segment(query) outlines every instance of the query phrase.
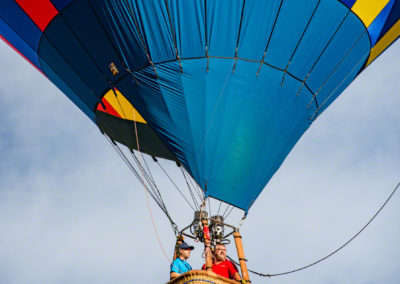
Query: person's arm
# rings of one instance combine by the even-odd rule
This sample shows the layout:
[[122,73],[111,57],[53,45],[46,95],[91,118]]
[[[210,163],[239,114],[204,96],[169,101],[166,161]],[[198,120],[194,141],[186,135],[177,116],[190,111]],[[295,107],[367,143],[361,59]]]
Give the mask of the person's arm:
[[173,279],[180,276],[181,274],[179,268],[179,262],[178,264],[177,260],[174,260],[171,265],[170,274],[170,279]]
[[170,278],[171,280],[180,276],[182,274],[180,274],[176,272],[172,272],[174,271],[170,272]]
[[242,280],[237,268],[235,264],[229,261],[228,267],[229,275],[230,275],[232,279],[239,281],[241,281]]
[[233,276],[233,279],[239,281],[241,281],[241,277],[239,273],[237,272],[235,272]]

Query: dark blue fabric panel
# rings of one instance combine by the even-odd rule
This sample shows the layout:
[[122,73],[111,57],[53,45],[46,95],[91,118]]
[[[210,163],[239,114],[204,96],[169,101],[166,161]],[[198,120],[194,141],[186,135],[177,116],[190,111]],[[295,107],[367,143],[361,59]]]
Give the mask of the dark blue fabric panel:
[[383,27],[389,15],[395,1],[396,0],[390,0],[390,1],[370,25],[368,28],[368,30],[371,40],[371,46],[373,47],[377,41],[378,38],[381,33]]
[[399,0],[395,0],[389,15],[387,18],[386,22],[383,27],[381,33],[378,38],[378,40],[386,34],[399,19],[400,21],[400,2]]
[[[51,82],[55,84],[73,103],[77,106],[94,122],[95,120],[95,116],[93,108],[93,104],[97,103],[96,102],[96,98],[92,100],[91,104],[88,105],[84,102],[81,99],[67,84],[64,80],[66,79],[61,79],[59,75],[56,73],[54,71],[51,67],[47,65],[47,63],[42,60],[41,63],[44,72]],[[88,100],[85,101],[88,103]]]
[[354,4],[357,0],[339,0],[344,4],[350,9],[351,9]]
[[[104,31],[92,11],[87,1],[77,1],[76,3],[63,11],[62,16],[65,21],[84,47],[88,52],[91,59],[93,60],[104,75],[109,81],[114,82],[126,74],[125,66],[120,60],[115,48],[113,47]],[[113,76],[108,66],[112,61],[120,72],[117,75]]]
[[268,40],[270,37],[274,22],[280,6],[281,0],[266,1],[264,0],[257,0],[253,1],[245,1],[243,16],[241,27],[241,31],[238,50],[238,57],[248,59],[257,60],[261,60],[267,45]]
[[237,43],[242,9],[243,7],[243,0],[208,0],[206,2],[207,36],[208,52],[210,56],[234,57]]
[[[50,0],[59,12],[60,11],[61,11],[71,3],[76,0]],[[76,2],[78,2],[77,0]]]
[[[53,45],[44,37],[41,42],[39,53],[40,58],[42,63],[45,62],[46,64],[46,69],[43,69],[44,73],[50,77],[52,73],[56,73],[57,77],[61,78],[67,84],[74,94],[78,94],[81,100],[89,109],[94,110],[98,102],[98,98],[95,93],[82,79],[71,66],[67,63],[63,57],[58,51],[54,49]],[[69,98],[74,101],[75,99],[73,96]],[[57,84],[58,87],[61,84]]]
[[146,45],[141,40],[140,35],[133,20],[129,9],[124,2],[117,0],[110,1],[108,0],[100,0],[98,1],[91,1],[90,4],[98,18],[102,22],[102,26],[112,41],[114,46],[116,46],[124,61],[126,66],[131,70],[137,70],[138,68],[142,68],[150,64],[146,55]]
[[[23,10],[20,7],[15,1],[11,0],[2,0],[0,3],[0,18],[12,28],[19,36],[21,38],[34,50],[38,51],[39,42],[42,35],[42,32]],[[3,36],[6,38],[8,36]]]
[[23,38],[22,38],[12,29],[10,27],[7,23],[4,22],[2,18],[0,18],[0,35],[2,36],[11,44],[32,63],[38,68],[40,69],[39,59],[38,58],[36,50],[35,50],[25,42]]
[[275,27],[271,37],[265,59],[267,63],[280,68],[285,69],[297,45],[318,2],[317,0],[300,1],[296,0],[283,1],[282,7],[279,12]]
[[186,58],[201,57],[205,56],[205,15],[204,0],[189,1],[173,0],[168,0],[167,2],[170,13],[172,25],[174,33],[179,56],[182,58]]
[[176,54],[174,50],[174,46],[172,34],[166,6],[164,1],[154,0],[144,0],[136,1],[130,0],[136,18],[140,25],[142,35],[146,38],[147,46],[151,58],[154,63],[171,60],[176,58]]
[[352,82],[357,75],[367,59],[369,55],[369,46],[370,42],[368,33],[364,32],[360,40],[352,47],[341,61],[337,63],[336,67],[330,75],[327,81],[321,86],[319,91],[316,97],[318,104],[321,109],[321,112],[326,109],[333,100],[338,97],[343,90]]
[[[82,79],[93,91],[96,96],[100,98],[104,91],[110,88],[109,84],[93,61],[89,56],[86,50],[84,49],[70,29],[65,23],[61,17],[56,17],[47,28],[45,32],[45,36],[57,51],[62,55],[64,59]],[[50,61],[46,60],[47,63],[52,66],[55,70],[59,70],[59,68],[54,68]],[[45,54],[40,53],[40,56],[45,56]]]
[[318,58],[334,35],[343,19],[348,13],[348,8],[337,1],[321,1],[319,6],[298,47],[289,66],[288,71],[290,72],[300,79],[305,79]]
[[331,74],[334,73],[337,67],[348,54],[355,46],[357,42],[361,41],[361,43],[365,46],[359,49],[362,54],[367,54],[370,50],[370,46],[364,24],[360,21],[358,17],[352,13],[349,13],[342,25],[335,35],[330,43],[322,54],[317,63],[307,78],[306,83],[314,93],[318,91],[325,81],[329,79]]

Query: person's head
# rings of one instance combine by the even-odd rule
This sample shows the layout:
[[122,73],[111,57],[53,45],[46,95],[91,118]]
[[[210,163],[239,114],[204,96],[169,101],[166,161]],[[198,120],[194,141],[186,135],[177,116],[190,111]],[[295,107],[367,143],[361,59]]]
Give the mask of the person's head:
[[216,262],[223,261],[226,259],[226,248],[224,244],[217,244],[215,247],[214,251],[214,255]]
[[189,258],[191,253],[191,252],[194,248],[193,246],[189,246],[187,243],[183,242],[182,241],[182,245],[181,243],[178,248],[179,250],[179,257],[184,258],[185,260]]

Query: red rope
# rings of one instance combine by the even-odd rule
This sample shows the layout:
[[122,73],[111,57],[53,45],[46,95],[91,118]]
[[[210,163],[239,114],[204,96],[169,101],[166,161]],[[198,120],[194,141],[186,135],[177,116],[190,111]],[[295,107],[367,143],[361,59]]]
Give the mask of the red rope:
[[[148,209],[152,223],[153,228],[156,235],[156,237],[164,255],[167,260],[171,265],[172,263],[166,252],[166,251],[163,245],[162,244],[160,237],[157,230],[155,222],[153,216],[149,199],[147,190],[145,188],[145,193],[146,201]],[[140,153],[140,147],[139,143],[137,127],[136,123],[135,112],[134,115],[134,120],[135,132],[137,145],[137,149]],[[139,159],[138,159],[142,176],[142,180],[144,180],[144,176],[143,167]],[[139,157],[143,159],[143,157],[144,156],[140,155],[142,157]]]

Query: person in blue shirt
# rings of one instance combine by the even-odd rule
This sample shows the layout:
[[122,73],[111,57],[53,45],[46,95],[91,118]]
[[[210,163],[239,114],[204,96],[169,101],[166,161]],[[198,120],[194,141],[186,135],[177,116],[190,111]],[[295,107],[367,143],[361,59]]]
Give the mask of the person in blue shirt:
[[195,247],[191,246],[184,242],[178,246],[179,251],[179,256],[172,262],[170,272],[170,278],[173,279],[188,271],[192,270],[192,268],[188,262],[186,261],[190,256],[191,252],[194,248]]

